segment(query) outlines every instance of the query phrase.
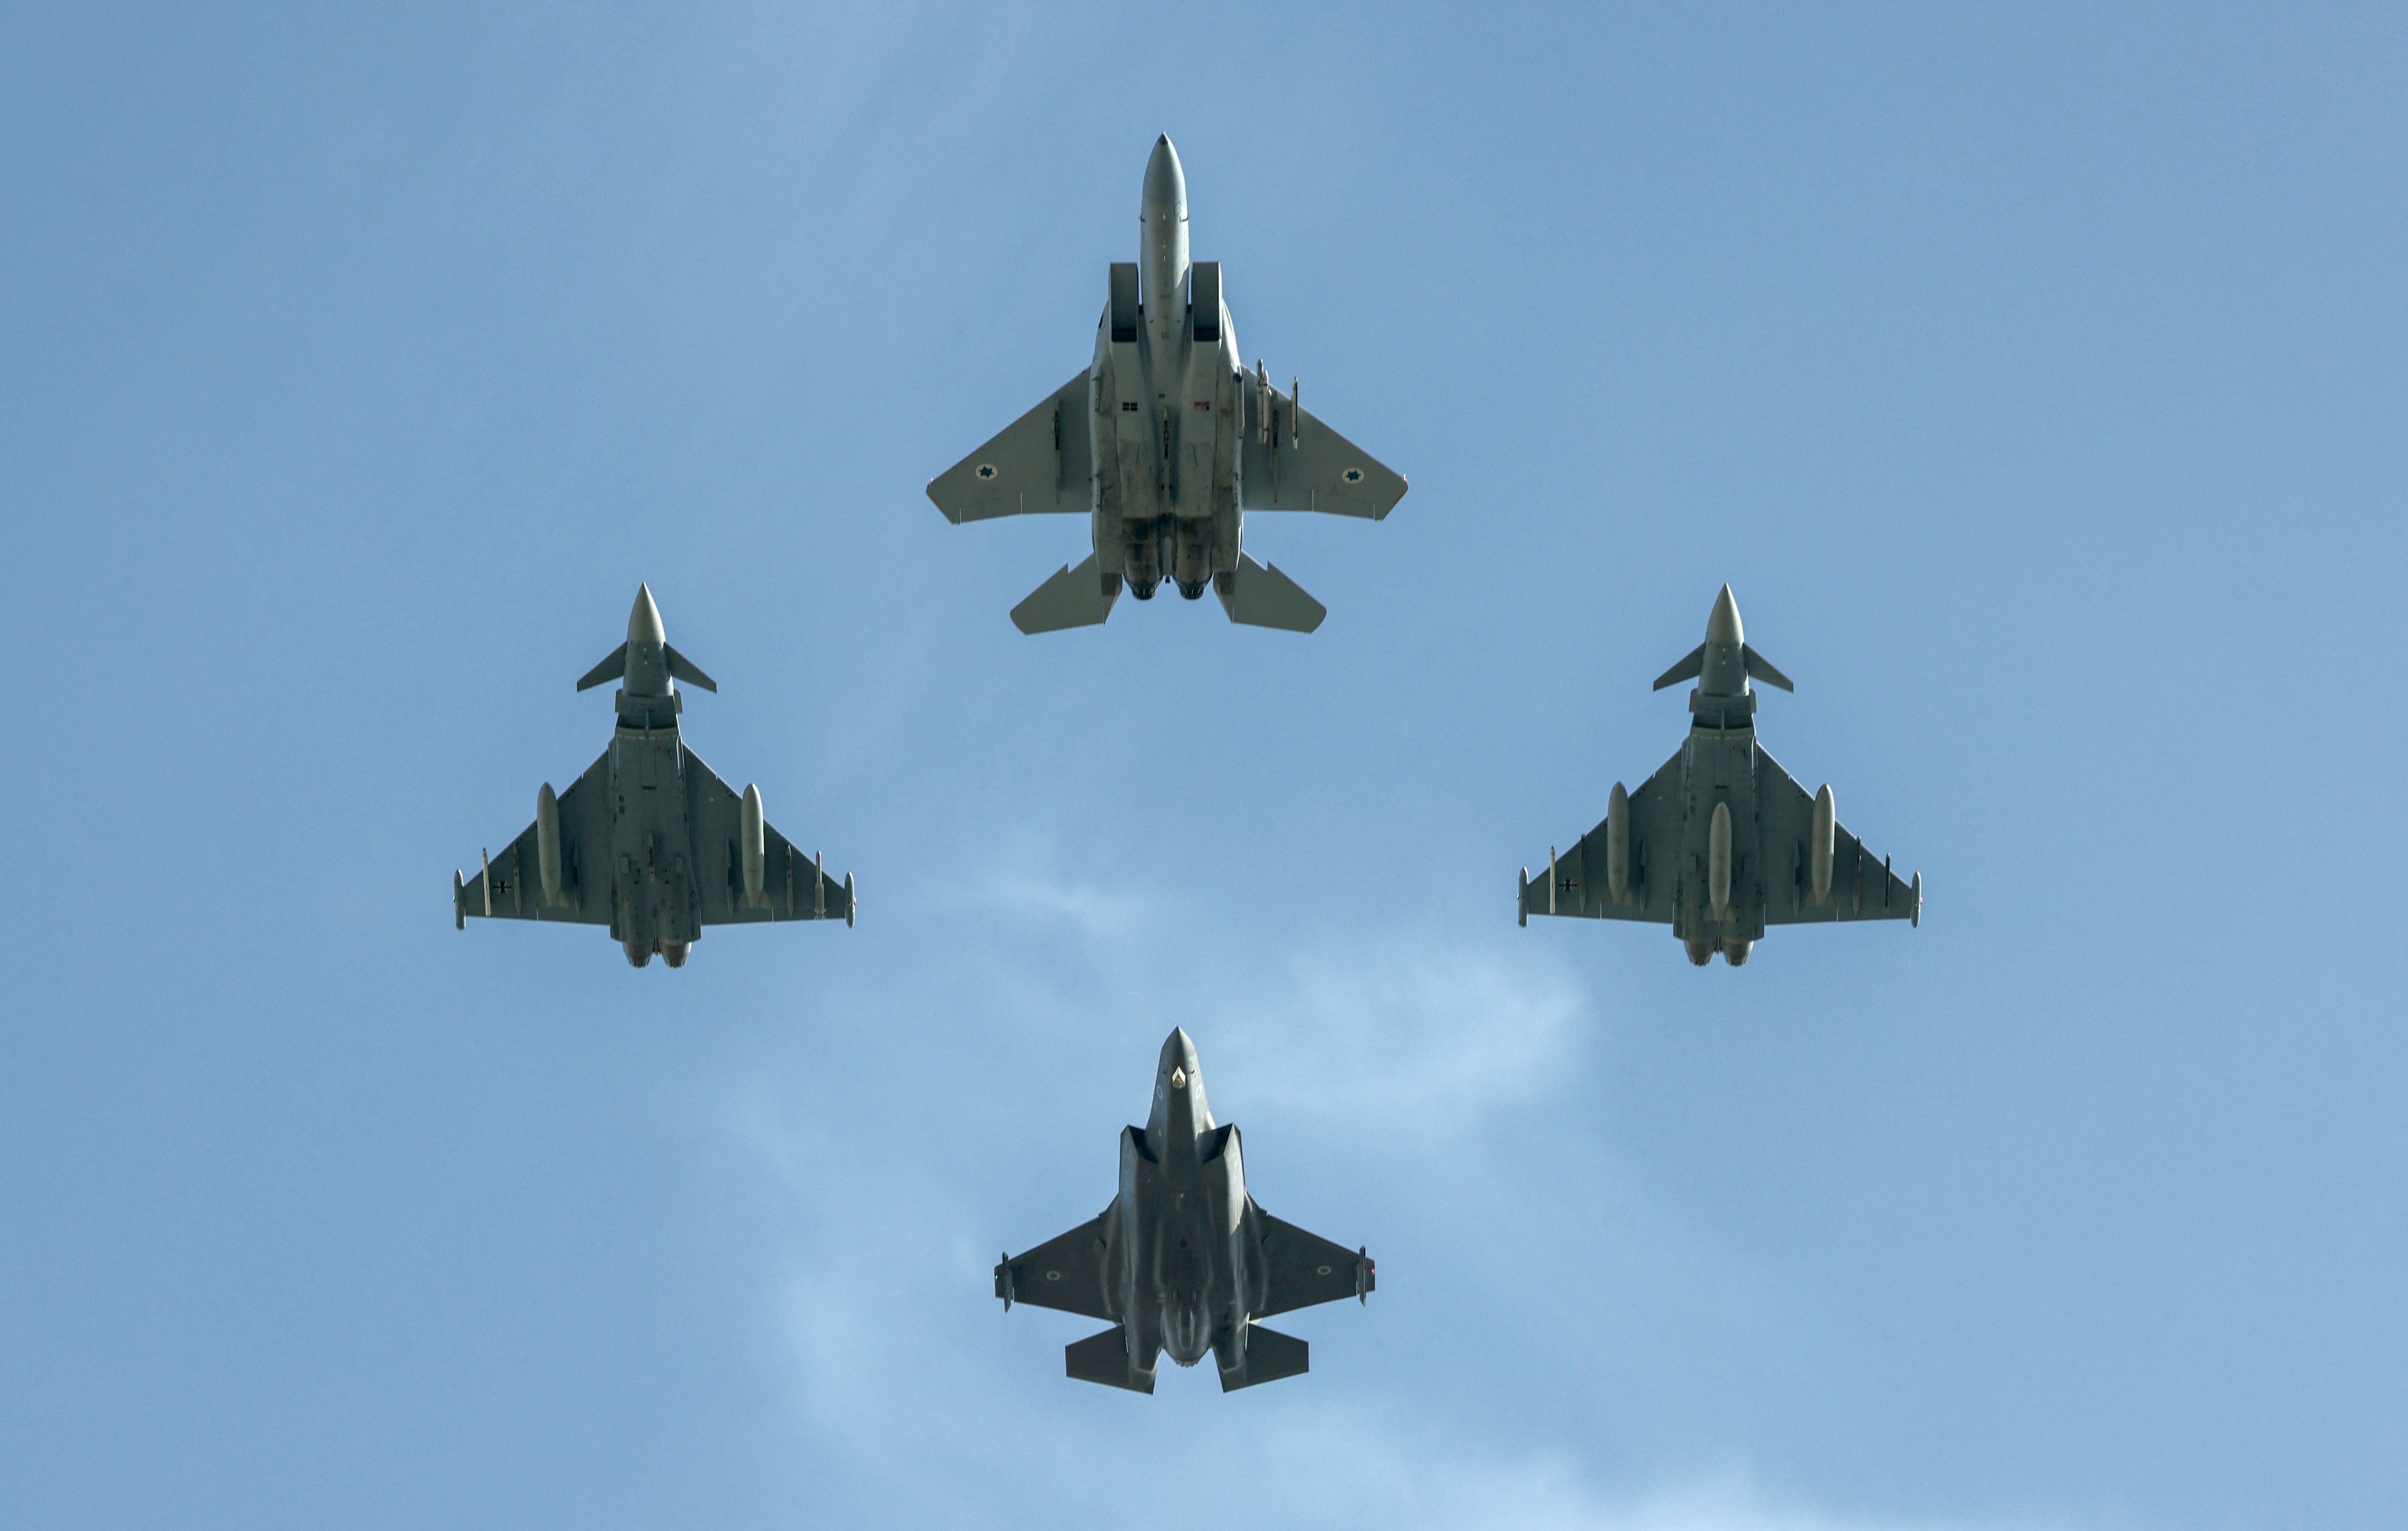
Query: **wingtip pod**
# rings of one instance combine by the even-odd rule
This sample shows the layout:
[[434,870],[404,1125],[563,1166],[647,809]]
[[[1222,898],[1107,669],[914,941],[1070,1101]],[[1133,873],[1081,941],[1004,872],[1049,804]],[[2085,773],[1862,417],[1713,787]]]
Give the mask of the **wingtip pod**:
[[1923,905],[1923,885],[1919,870],[1913,876],[1911,892],[1913,903],[1910,914],[1910,928],[1919,928],[1920,915]]

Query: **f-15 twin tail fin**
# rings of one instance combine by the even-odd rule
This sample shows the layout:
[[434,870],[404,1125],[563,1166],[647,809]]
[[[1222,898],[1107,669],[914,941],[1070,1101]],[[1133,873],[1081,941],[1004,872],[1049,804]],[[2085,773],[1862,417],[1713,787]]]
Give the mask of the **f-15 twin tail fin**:
[[1215,591],[1232,622],[1302,633],[1314,632],[1327,614],[1325,607],[1273,565],[1267,565],[1240,551],[1235,571],[1215,576]]
[[1026,635],[1103,623],[1117,597],[1117,588],[1107,593],[1096,557],[1092,553],[1078,565],[1065,565],[1010,611],[1015,627]]

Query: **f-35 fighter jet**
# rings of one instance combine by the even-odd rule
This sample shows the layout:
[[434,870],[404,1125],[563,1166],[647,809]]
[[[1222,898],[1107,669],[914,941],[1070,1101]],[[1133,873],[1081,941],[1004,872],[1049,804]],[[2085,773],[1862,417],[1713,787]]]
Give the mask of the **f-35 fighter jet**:
[[617,679],[617,724],[610,748],[565,793],[539,788],[535,823],[466,881],[454,871],[455,926],[472,915],[606,924],[638,968],[658,952],[671,967],[681,966],[705,924],[779,920],[853,919],[854,891],[851,875],[837,882],[766,822],[759,790],[749,784],[739,796],[682,743],[677,718],[683,706],[677,680],[715,693],[716,683],[666,641],[661,617],[647,586],[639,586],[624,644],[577,682],[580,692]]
[[1792,682],[1746,642],[1732,591],[1725,584],[1711,613],[1705,642],[1656,680],[1655,689],[1695,679],[1689,703],[1694,726],[1682,749],[1634,794],[1614,783],[1606,818],[1562,857],[1552,851],[1543,881],[1522,871],[1518,915],[1561,915],[1670,923],[1693,963],[1703,967],[1718,949],[1730,966],[1742,965],[1768,924],[1894,918],[1920,924],[1921,876],[1903,883],[1837,821],[1829,785],[1810,795],[1756,741],[1750,678],[1793,692]]
[[1350,1252],[1264,1212],[1247,1192],[1239,1133],[1234,1125],[1215,1126],[1207,1103],[1195,1048],[1183,1030],[1174,1029],[1162,1049],[1149,1124],[1121,1135],[1119,1194],[1097,1218],[996,1267],[996,1291],[1008,1309],[1015,1301],[1111,1321],[1114,1327],[1066,1347],[1068,1377],[1152,1394],[1161,1350],[1184,1367],[1213,1352],[1225,1391],[1304,1373],[1308,1368],[1308,1342],[1264,1328],[1256,1320],[1351,1295],[1362,1299],[1377,1286],[1375,1266],[1364,1250]]
[[1150,599],[1166,575],[1189,600],[1213,588],[1232,622],[1311,633],[1326,609],[1282,573],[1240,550],[1243,511],[1310,510],[1381,520],[1406,492],[1407,481],[1297,407],[1294,390],[1278,392],[1261,364],[1245,372],[1215,262],[1190,264],[1187,201],[1182,164],[1166,135],[1154,146],[1144,180],[1140,263],[1113,263],[1091,365],[927,487],[929,497],[953,522],[1041,511],[1091,514],[1094,554],[1059,571],[1010,612],[1015,625],[1029,634],[1104,622],[1124,583],[1139,600]]

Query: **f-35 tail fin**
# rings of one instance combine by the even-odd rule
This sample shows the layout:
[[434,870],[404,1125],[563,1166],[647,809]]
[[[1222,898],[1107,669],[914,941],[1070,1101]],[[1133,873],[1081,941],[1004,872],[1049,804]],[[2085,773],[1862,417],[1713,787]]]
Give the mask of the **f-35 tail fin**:
[[1068,1378],[1150,1394],[1154,1390],[1154,1373],[1151,1370],[1140,1372],[1132,1365],[1127,1352],[1125,1327],[1118,1325],[1066,1347],[1066,1368]]
[[1326,608],[1274,566],[1266,565],[1241,551],[1235,571],[1215,576],[1215,591],[1232,622],[1302,633],[1313,632],[1326,617]]
[[1241,1356],[1238,1367],[1221,1370],[1221,1385],[1225,1392],[1303,1374],[1309,1370],[1309,1342],[1250,1323],[1244,1327]]
[[1010,611],[1011,622],[1025,635],[1104,623],[1118,594],[1116,588],[1107,592],[1096,555],[1091,554],[1076,566],[1065,565]]

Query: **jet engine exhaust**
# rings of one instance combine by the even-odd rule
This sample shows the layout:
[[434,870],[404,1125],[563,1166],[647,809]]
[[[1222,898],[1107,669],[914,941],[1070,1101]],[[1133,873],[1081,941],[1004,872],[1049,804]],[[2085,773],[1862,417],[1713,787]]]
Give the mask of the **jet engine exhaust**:
[[664,942],[661,951],[666,965],[672,969],[682,967],[687,960],[691,942]]
[[650,944],[642,941],[630,940],[624,943],[626,957],[632,966],[641,968],[648,965],[652,954]]
[[1725,941],[1722,950],[1727,966],[1735,967],[1744,965],[1752,951],[1753,941],[1734,938]]
[[1191,582],[1184,580],[1176,581],[1180,594],[1185,599],[1193,601],[1201,597],[1210,583],[1209,579]]
[[1705,938],[1689,938],[1684,943],[1686,954],[1694,966],[1703,967],[1710,962],[1716,949],[1714,943]]
[[1159,576],[1145,579],[1130,578],[1127,586],[1129,593],[1139,601],[1152,600],[1159,583]]

